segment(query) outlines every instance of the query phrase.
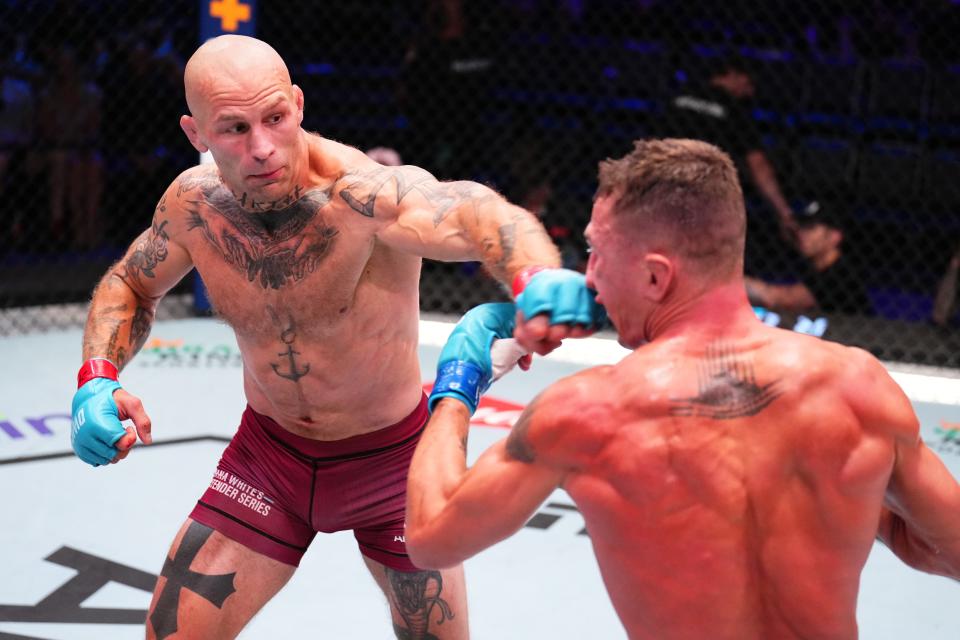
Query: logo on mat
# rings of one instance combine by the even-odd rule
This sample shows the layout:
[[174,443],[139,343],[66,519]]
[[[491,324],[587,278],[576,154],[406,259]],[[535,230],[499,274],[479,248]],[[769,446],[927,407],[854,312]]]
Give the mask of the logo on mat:
[[934,427],[935,438],[930,447],[941,453],[948,453],[956,455],[960,455],[960,423],[954,423],[941,419],[940,426]]
[[72,432],[76,431],[84,423],[85,418],[81,410],[77,417],[77,423],[73,422],[70,415],[66,413],[54,413],[42,415],[35,417],[25,417],[16,420],[0,415],[0,442],[6,439],[21,440],[34,435],[45,436],[55,436],[57,427],[53,425],[59,420],[64,427],[68,423],[72,424]]
[[[504,428],[509,428],[513,426],[521,414],[525,405],[485,396],[480,399],[477,410],[471,419],[471,426],[480,426]],[[425,393],[429,394],[432,389],[432,383],[425,383],[423,386]]]
[[237,346],[223,343],[217,344],[206,344],[188,343],[182,339],[169,339],[153,338],[144,347],[133,363],[140,367],[165,368],[204,368],[208,369],[231,368],[238,368],[242,366],[242,357]]

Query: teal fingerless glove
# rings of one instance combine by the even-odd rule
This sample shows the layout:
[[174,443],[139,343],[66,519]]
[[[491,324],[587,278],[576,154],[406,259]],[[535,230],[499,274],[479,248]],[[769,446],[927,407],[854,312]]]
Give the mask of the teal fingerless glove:
[[495,339],[512,337],[514,328],[516,307],[511,303],[486,303],[469,310],[456,325],[441,352],[435,382],[428,401],[430,412],[442,397],[453,397],[465,403],[473,414],[476,410],[481,395],[489,388],[493,374],[493,367],[489,349]]
[[514,292],[517,307],[522,312],[525,319],[530,319],[539,314],[545,313],[549,315],[549,324],[577,324],[593,329],[600,329],[608,321],[604,308],[595,301],[596,293],[587,287],[585,277],[582,273],[568,269],[550,268],[534,268],[531,275],[521,274],[515,283]]
[[119,419],[118,408],[113,398],[114,391],[122,387],[116,379],[116,369],[112,364],[108,366],[104,365],[105,361],[98,360],[93,362],[95,371],[89,371],[91,360],[81,368],[80,378],[81,384],[73,397],[72,408],[71,443],[74,451],[81,460],[94,466],[109,464],[120,453],[115,445],[126,432]]

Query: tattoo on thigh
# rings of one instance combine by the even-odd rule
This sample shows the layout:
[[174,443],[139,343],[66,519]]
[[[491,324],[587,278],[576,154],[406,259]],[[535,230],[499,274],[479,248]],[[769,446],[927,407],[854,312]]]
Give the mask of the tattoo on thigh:
[[389,597],[406,624],[406,629],[394,623],[394,630],[398,640],[437,640],[433,634],[429,633],[430,618],[435,606],[439,609],[439,618],[435,624],[440,625],[446,620],[456,617],[449,605],[441,596],[443,585],[442,577],[439,571],[402,572],[386,567],[386,573],[390,586]]
[[190,565],[213,532],[211,528],[196,522],[192,522],[183,536],[173,558],[168,557],[163,566],[161,573],[166,582],[154,609],[150,616],[150,621],[158,640],[162,640],[177,631],[177,617],[182,589],[187,589],[206,599],[219,609],[223,607],[225,600],[236,591],[234,580],[236,573],[224,574],[204,574],[190,570]]

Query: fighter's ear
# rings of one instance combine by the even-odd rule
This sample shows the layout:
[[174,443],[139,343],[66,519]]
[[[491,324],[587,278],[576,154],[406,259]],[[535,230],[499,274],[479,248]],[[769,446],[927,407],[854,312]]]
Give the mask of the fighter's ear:
[[295,102],[297,106],[298,114],[298,122],[302,124],[304,112],[304,95],[301,89],[295,83],[292,88],[294,94]]
[[646,281],[642,283],[643,295],[653,302],[661,302],[669,290],[676,272],[674,262],[669,258],[661,254],[651,253],[645,255],[643,259],[646,267]]
[[180,125],[193,147],[198,151],[202,153],[208,152],[209,148],[201,139],[198,125],[195,119],[191,116],[187,115],[183,115],[180,119]]

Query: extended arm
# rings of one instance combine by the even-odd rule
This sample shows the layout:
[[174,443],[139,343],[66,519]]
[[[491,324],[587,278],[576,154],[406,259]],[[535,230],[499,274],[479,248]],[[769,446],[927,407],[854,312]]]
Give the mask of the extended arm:
[[531,423],[536,419],[536,404],[529,406],[514,427],[509,438],[495,443],[468,470],[465,461],[470,412],[465,404],[454,398],[442,398],[437,404],[413,458],[408,478],[406,536],[407,549],[414,564],[422,568],[441,568],[455,565],[514,533],[525,524],[537,508],[562,481],[563,475],[559,470],[541,462],[529,453],[533,451],[527,440]]
[[744,281],[746,286],[748,299],[753,304],[776,310],[801,312],[808,310],[816,306],[817,302],[811,291],[803,283],[781,284],[768,283],[753,277],[745,277]]
[[387,222],[379,237],[387,244],[428,258],[452,261],[480,260],[495,277],[508,286],[522,269],[535,265],[557,267],[560,263],[559,253],[543,227],[535,217],[524,209],[509,203],[489,187],[471,181],[439,182],[426,170],[411,166],[387,167],[373,164],[360,171],[347,174],[338,186],[338,194],[356,213],[373,218],[383,217]]
[[503,373],[523,353],[499,346],[511,342],[515,309],[511,303],[483,304],[468,311],[452,332],[438,359],[438,371],[428,405],[433,413],[414,455],[408,477],[406,537],[407,548],[414,563],[424,568],[436,568],[454,565],[511,534],[523,525],[535,509],[563,479],[557,467],[536,458],[529,443],[531,426],[552,420],[535,402],[523,413],[508,439],[497,443],[485,452],[471,469],[466,468],[467,435],[471,416],[476,409],[481,395],[494,377]]
[[746,161],[753,181],[757,188],[776,212],[782,229],[792,237],[796,230],[796,223],[794,219],[792,210],[782,192],[774,168],[765,154],[762,150],[757,149],[746,153]]
[[897,444],[896,461],[887,491],[886,506],[882,514],[877,537],[908,565],[920,570],[960,580],[960,486],[941,460],[919,438]]
[[583,274],[560,268],[559,252],[538,220],[526,210],[509,203],[490,188],[470,181],[439,182],[427,171],[414,167],[383,167],[364,157],[355,161],[362,169],[347,173],[336,186],[336,194],[357,213],[384,222],[378,238],[390,246],[429,258],[452,261],[480,260],[493,275],[512,290],[522,315],[514,337],[528,350],[545,355],[567,337],[581,337],[599,328],[605,318],[602,309],[594,302],[595,294],[587,289]]
[[908,565],[923,571],[960,579],[960,485],[936,454],[925,445],[920,437],[919,424],[909,400],[879,361],[867,354],[851,349],[846,360],[847,370],[853,374],[846,381],[846,392],[866,429],[884,438],[893,438],[895,458],[888,484],[878,529],[877,537]]

